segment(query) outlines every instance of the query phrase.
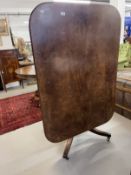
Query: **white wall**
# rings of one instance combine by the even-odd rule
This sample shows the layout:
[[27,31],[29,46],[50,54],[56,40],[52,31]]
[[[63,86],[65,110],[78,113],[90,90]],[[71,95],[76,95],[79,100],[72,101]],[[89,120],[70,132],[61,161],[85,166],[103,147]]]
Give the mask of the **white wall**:
[[30,41],[30,37],[28,29],[26,30],[21,31],[23,30],[16,31],[16,30],[13,31],[13,35],[17,38],[21,37],[25,40],[23,41]]
[[0,50],[11,49],[13,48],[10,36],[4,36],[0,37],[2,38],[2,46],[0,46]]
[[29,23],[29,15],[14,15],[14,16],[12,15],[7,16],[9,17],[10,26],[12,31],[13,36],[16,37],[21,37],[26,41],[30,41],[29,32],[29,25],[28,27]]

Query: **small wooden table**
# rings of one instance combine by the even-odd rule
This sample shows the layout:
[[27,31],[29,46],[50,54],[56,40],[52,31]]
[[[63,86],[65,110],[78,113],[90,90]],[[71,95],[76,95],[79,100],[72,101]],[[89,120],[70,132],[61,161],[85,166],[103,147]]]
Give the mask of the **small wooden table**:
[[[19,78],[26,79],[33,79],[31,78],[36,79],[36,75],[35,66],[33,65],[29,66],[27,66],[16,69],[15,73],[16,73]],[[35,106],[39,107],[40,105],[39,100],[39,96],[38,89],[35,93],[35,97],[34,95],[32,99],[33,104],[35,104]]]
[[15,73],[16,73],[19,78],[25,79],[36,78],[36,74],[35,67],[34,65],[29,65],[31,66],[27,66],[16,69]]

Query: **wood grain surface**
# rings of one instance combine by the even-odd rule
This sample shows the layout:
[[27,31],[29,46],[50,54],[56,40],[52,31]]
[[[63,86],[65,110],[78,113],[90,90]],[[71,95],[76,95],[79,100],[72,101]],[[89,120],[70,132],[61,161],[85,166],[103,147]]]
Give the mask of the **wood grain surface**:
[[45,134],[48,139],[53,142],[58,142],[74,136],[85,131],[90,130],[108,121],[112,117],[114,110],[115,95],[116,79],[117,63],[119,43],[120,27],[120,17],[115,8],[109,5],[70,3],[43,3],[36,7],[32,13],[30,19],[30,30],[37,75],[43,119]]
[[17,75],[19,77],[23,79],[36,78],[36,74],[35,67],[34,65],[29,65],[31,66],[27,66],[16,69],[15,72]]

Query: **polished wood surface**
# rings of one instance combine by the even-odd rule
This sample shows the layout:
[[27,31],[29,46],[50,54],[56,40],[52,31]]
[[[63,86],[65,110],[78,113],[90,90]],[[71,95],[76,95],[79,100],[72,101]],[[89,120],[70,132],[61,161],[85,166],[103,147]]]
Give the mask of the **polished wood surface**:
[[33,12],[30,19],[30,25],[31,39],[33,47],[33,52],[35,61],[41,104],[41,108],[43,115],[44,128],[46,137],[53,142],[58,142],[74,136],[85,131],[90,130],[108,121],[112,116],[114,111],[117,63],[119,43],[120,25],[120,17],[116,9],[108,5],[67,3],[46,3],[38,6]]
[[30,65],[32,66],[27,66],[16,69],[15,72],[16,73],[18,77],[25,79],[32,78],[36,78],[36,74],[34,65]]
[[18,50],[16,49],[6,49],[4,50],[0,50],[0,58],[6,57],[9,56],[13,56],[18,57]]

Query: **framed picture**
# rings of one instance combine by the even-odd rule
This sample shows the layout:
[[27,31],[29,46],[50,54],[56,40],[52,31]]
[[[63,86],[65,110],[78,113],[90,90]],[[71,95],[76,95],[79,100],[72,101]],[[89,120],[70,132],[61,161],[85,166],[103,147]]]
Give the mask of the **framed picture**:
[[0,36],[7,35],[9,34],[8,26],[7,19],[5,18],[0,18]]

